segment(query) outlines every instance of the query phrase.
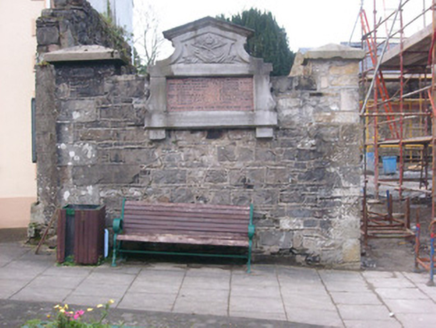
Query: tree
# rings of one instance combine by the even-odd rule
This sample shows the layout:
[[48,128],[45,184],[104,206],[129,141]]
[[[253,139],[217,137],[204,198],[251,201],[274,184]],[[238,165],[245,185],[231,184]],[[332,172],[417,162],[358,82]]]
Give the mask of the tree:
[[225,18],[222,14],[219,18],[224,19],[228,21],[255,30],[253,37],[249,38],[245,47],[246,50],[251,56],[263,58],[265,62],[273,63],[272,76],[288,75],[293,63],[295,55],[289,48],[287,36],[286,32],[283,28],[279,26],[271,12],[262,12],[257,9],[252,8],[239,14],[234,15],[230,18]]
[[154,64],[158,55],[164,39],[159,31],[159,19],[154,9],[151,4],[144,2],[139,2],[136,8],[137,15],[136,16],[137,22],[136,20],[137,29],[135,29],[134,38],[134,42],[136,46],[134,50],[134,59],[135,65],[138,69],[139,73],[146,74],[147,67]]

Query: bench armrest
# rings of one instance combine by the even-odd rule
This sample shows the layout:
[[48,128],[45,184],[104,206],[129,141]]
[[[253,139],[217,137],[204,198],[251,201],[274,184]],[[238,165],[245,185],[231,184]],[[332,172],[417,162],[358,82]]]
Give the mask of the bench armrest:
[[123,220],[119,218],[117,218],[113,220],[113,229],[114,233],[116,233],[117,234],[122,232],[122,226]]

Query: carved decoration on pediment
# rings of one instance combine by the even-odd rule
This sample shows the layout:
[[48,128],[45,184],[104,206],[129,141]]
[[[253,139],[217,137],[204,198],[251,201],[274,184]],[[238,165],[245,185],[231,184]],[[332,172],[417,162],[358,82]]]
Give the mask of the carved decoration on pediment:
[[183,54],[180,62],[186,64],[204,63],[208,64],[209,63],[213,64],[218,63],[241,63],[242,59],[237,54],[234,48],[235,41],[210,33],[206,34],[187,41],[184,45]]

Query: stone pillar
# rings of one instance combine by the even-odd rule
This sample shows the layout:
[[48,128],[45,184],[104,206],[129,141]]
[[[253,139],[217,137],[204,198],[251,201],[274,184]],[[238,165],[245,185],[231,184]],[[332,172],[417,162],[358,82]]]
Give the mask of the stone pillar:
[[57,201],[58,179],[56,138],[57,140],[56,123],[58,112],[55,101],[55,76],[54,67],[50,65],[39,65],[36,70],[36,106],[35,119],[37,166],[37,202],[31,207],[31,221],[29,227],[29,237],[35,237],[35,231],[40,231],[43,226],[49,221],[57,206]]
[[[335,266],[355,269],[360,268],[360,198],[362,169],[360,163],[362,135],[362,128],[359,116],[359,101],[358,84],[359,62],[365,57],[362,50],[331,44],[307,52],[304,57],[305,72],[310,74],[316,82],[317,88],[316,92],[324,99],[318,108],[313,114],[313,120],[319,132],[322,145],[317,145],[323,149],[328,172],[336,177],[334,184],[327,195],[319,194],[317,199],[336,203],[335,210],[331,220],[331,239],[321,250],[321,262],[329,263]],[[322,136],[323,131],[330,131]]]

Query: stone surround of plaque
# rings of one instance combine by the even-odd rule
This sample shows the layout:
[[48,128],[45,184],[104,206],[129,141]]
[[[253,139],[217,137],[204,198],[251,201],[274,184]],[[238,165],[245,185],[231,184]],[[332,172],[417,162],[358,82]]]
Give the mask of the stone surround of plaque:
[[272,64],[264,63],[263,59],[251,57],[244,49],[247,37],[253,34],[253,30],[206,16],[205,18],[165,31],[163,36],[172,42],[175,49],[173,54],[167,59],[159,61],[148,69],[150,76],[150,97],[147,102],[148,114],[145,120],[145,128],[149,130],[149,137],[154,140],[166,139],[166,129],[203,129],[226,128],[256,128],[256,137],[261,138],[273,138],[274,128],[277,124],[277,115],[273,98],[270,92],[270,83],[269,74],[272,69]]

